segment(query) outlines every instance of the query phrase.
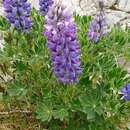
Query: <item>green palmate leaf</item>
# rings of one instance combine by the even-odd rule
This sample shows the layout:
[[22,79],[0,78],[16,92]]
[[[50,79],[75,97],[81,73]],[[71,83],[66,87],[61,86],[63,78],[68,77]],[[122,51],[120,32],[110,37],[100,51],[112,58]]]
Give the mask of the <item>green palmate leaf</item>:
[[67,110],[68,109],[62,108],[58,110],[55,110],[53,113],[54,118],[56,119],[60,119],[62,121],[67,118],[68,118],[69,114]]
[[19,71],[24,71],[26,69],[26,65],[21,61],[16,61],[15,65],[16,63],[16,69]]
[[87,113],[87,118],[88,120],[92,120],[95,119],[96,115],[96,113],[91,109],[93,108],[86,108],[86,110],[85,110]]
[[42,103],[38,105],[40,106],[37,107],[36,114],[36,118],[39,119],[44,122],[47,121],[49,122],[52,118],[53,114],[53,110],[51,105]]
[[87,119],[90,120],[95,118],[96,114],[101,115],[103,114],[103,110],[101,105],[100,102],[101,98],[99,97],[101,96],[99,92],[99,91],[93,89],[93,92],[88,94],[81,97],[80,97],[79,101],[80,100],[82,107],[81,111],[87,114]]
[[24,86],[18,81],[16,81],[12,83],[9,85],[9,88],[7,88],[7,93],[10,95],[8,96],[15,97],[21,98],[27,94],[27,88],[26,90],[25,86]]

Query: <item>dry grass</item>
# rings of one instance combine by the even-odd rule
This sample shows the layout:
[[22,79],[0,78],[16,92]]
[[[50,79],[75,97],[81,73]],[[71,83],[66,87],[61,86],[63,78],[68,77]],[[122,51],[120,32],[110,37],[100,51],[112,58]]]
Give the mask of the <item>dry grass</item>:
[[11,115],[7,116],[7,115],[3,117],[1,115],[0,120],[0,130],[41,130],[37,127],[39,127],[39,123],[31,116],[24,117],[24,115],[16,114]]
[[[32,114],[33,113],[23,113],[15,112],[17,113],[13,112],[15,113],[5,114],[0,114],[0,130],[41,130],[41,126],[39,122],[36,120]],[[1,113],[8,110],[7,109],[3,104],[2,104],[0,104],[0,111]]]

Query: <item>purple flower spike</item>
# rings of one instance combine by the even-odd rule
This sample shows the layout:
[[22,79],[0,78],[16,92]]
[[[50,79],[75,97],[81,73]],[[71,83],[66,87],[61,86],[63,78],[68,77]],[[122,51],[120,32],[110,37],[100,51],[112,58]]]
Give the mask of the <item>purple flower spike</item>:
[[130,84],[126,84],[126,86],[125,87],[121,89],[121,93],[123,96],[123,97],[126,101],[130,101]]
[[103,10],[102,10],[99,12],[98,13],[95,17],[90,24],[89,30],[88,33],[89,40],[92,41],[98,42],[102,37],[106,35],[110,32],[111,32],[111,30],[108,25],[107,20],[105,16],[105,14]]
[[49,9],[53,4],[54,3],[53,0],[39,0],[40,10],[41,14],[44,16],[48,13]]
[[30,3],[27,2],[27,0],[4,0],[3,3],[5,10],[7,14],[7,16],[6,16],[8,19],[10,24],[11,24],[16,28],[19,30],[30,30],[32,26],[32,21],[30,19],[30,13],[31,7]]
[[82,70],[80,66],[80,47],[76,37],[76,26],[73,21],[72,18],[71,14],[68,12],[64,6],[55,5],[52,7],[51,8],[46,17],[46,22],[45,29],[46,29],[44,33],[47,38],[48,44],[48,46],[51,52],[53,65],[53,70],[56,76],[58,77],[59,81],[63,82],[65,84],[72,83],[78,81],[77,76],[82,73]]

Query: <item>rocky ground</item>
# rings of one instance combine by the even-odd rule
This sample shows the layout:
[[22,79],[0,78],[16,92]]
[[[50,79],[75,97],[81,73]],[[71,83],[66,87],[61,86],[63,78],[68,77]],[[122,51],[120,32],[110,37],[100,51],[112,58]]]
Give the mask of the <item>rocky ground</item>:
[[[105,11],[107,14],[108,19],[109,19],[111,24],[115,24],[120,23],[121,25],[124,24],[129,24],[130,22],[130,0],[102,0],[104,2],[105,6]],[[58,1],[62,1],[62,3],[64,3],[67,7],[81,15],[94,15],[97,11],[99,9],[98,4],[99,1],[102,1],[100,0],[53,0],[57,2]],[[30,0],[31,2],[34,6],[34,7],[38,8],[38,0]]]

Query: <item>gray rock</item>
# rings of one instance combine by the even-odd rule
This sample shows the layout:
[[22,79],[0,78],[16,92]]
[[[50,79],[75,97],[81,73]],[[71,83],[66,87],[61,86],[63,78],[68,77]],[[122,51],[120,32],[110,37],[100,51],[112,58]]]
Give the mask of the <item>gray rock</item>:
[[125,23],[130,22],[128,19],[129,15],[128,11],[130,11],[130,0],[81,0],[80,4],[79,1],[80,0],[70,0],[73,2],[69,2],[69,0],[63,0],[63,4],[64,2],[68,7],[68,3],[70,8],[71,8],[79,14],[82,15],[92,15],[92,16],[96,14],[99,9],[99,1],[103,1],[104,3],[105,12],[106,12],[108,19],[109,20],[111,24],[117,24],[117,23],[122,25],[123,24],[127,24]]
[[[130,11],[130,0],[62,0],[62,3],[67,6],[70,10],[75,12],[81,15],[92,15],[92,16],[96,14],[96,13],[99,9],[98,3],[99,1],[103,1],[104,2],[105,10],[105,11],[107,14],[108,19],[109,19],[111,24],[115,24],[120,23],[120,20],[123,24],[124,23],[128,22],[126,21],[126,17],[128,17],[128,13],[125,13],[129,11]],[[29,0],[34,7],[38,9],[39,9],[39,4],[38,2],[33,0]],[[116,8],[115,10],[110,7],[113,7],[114,5]],[[53,0],[56,2],[59,0]],[[116,4],[118,6],[115,6]]]
[[2,4],[0,4],[0,15],[4,16],[5,15],[4,8],[3,9]]
[[29,0],[29,1],[32,5],[32,7],[36,7],[34,8],[39,9],[39,0]]
[[118,8],[126,12],[130,12],[130,0],[120,0],[119,3],[118,7],[120,7]]
[[108,9],[110,10],[106,10],[106,13],[107,17],[109,20],[111,24],[115,24],[120,23],[121,25],[121,22],[125,21],[127,19],[128,15],[126,12],[118,11],[112,10]]

